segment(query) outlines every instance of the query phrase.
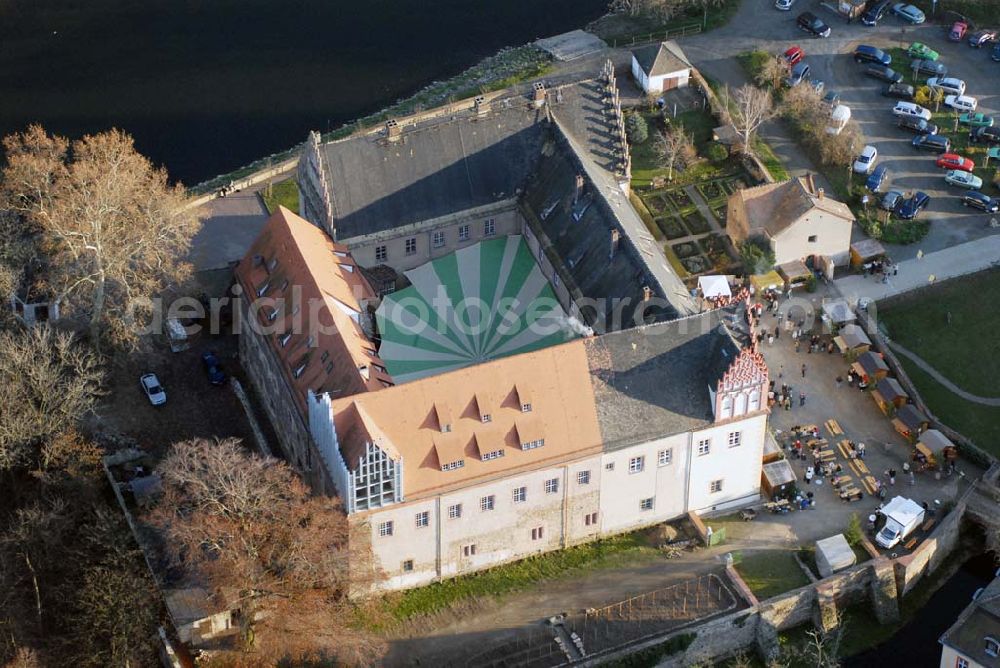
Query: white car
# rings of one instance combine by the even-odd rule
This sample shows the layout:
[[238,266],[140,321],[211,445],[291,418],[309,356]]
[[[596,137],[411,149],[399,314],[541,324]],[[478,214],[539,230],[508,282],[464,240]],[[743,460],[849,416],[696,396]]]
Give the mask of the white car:
[[167,399],[165,391],[162,387],[156,375],[152,373],[148,373],[141,376],[140,380],[142,388],[148,399],[153,406],[159,406],[165,404]]
[[963,80],[952,77],[932,77],[926,80],[927,86],[933,89],[941,89],[945,94],[958,95],[964,95],[966,88],[966,84]]
[[970,96],[958,95],[947,95],[944,100],[944,104],[949,107],[958,111],[965,112],[974,112],[979,104],[976,98]]
[[795,1],[796,0],[776,0],[774,5],[776,9],[784,11],[789,11],[792,7]]
[[875,165],[877,157],[877,149],[871,145],[866,145],[858,157],[853,164],[853,172],[860,174],[869,174]]
[[911,102],[899,101],[892,110],[893,115],[904,117],[919,118],[929,121],[931,118],[931,112],[927,109]]

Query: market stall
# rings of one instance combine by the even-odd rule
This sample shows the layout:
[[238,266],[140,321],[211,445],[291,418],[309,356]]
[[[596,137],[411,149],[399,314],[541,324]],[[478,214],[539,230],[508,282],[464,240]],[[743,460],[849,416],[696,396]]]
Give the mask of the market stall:
[[871,395],[873,399],[885,415],[891,416],[900,408],[908,403],[909,397],[897,380],[893,378],[886,377],[878,381]]
[[871,346],[871,341],[863,329],[858,324],[847,324],[840,329],[837,336],[834,338],[834,342],[842,353],[846,355],[859,355],[868,351]]
[[929,418],[924,414],[913,404],[907,404],[896,412],[896,416],[892,419],[892,424],[895,430],[911,442],[915,442],[922,432],[928,428],[929,424]]
[[888,376],[889,370],[888,366],[883,359],[881,355],[872,351],[868,351],[860,355],[857,359],[851,366],[851,370],[855,376],[859,379],[862,387],[876,383],[880,380]]

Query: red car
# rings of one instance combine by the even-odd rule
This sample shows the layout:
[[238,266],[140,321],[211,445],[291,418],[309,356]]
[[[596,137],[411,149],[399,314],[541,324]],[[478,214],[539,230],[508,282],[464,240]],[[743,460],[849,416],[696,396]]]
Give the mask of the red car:
[[949,34],[949,40],[955,42],[961,41],[966,35],[968,28],[967,22],[958,21],[953,24]]
[[783,56],[789,66],[793,66],[805,58],[805,52],[798,46],[792,46],[784,52]]
[[961,156],[953,153],[947,153],[940,156],[936,161],[936,166],[940,168],[954,169],[971,172],[976,168],[973,160]]

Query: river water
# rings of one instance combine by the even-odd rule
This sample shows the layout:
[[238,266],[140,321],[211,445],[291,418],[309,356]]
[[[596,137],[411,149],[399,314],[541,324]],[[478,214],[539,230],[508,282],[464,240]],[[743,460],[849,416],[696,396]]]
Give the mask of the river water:
[[309,129],[328,130],[408,95],[432,81],[446,78],[502,48],[579,27],[602,14],[608,0],[219,0],[0,0],[0,134],[5,135],[35,121],[68,137],[119,126],[134,135],[139,150],[169,169],[172,177],[192,184],[301,142]]

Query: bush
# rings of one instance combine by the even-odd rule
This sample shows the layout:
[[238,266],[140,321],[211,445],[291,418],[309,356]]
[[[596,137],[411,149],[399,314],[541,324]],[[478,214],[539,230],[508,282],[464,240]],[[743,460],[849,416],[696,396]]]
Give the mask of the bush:
[[766,273],[774,268],[775,258],[774,251],[772,250],[768,241],[761,237],[751,237],[740,246],[740,255],[744,264],[745,269],[748,274],[761,274]]
[[717,142],[711,142],[706,146],[705,155],[710,161],[718,163],[718,162],[722,162],[729,157],[728,151],[724,146]]
[[813,293],[817,290],[817,280],[815,274],[810,274],[805,282],[805,287],[808,293]]
[[860,544],[863,538],[863,534],[860,519],[857,513],[853,513],[850,518],[847,526],[844,532],[844,535],[848,543],[852,548]]
[[641,114],[633,113],[626,117],[626,131],[629,142],[633,144],[643,143],[648,139],[648,126],[646,120]]

